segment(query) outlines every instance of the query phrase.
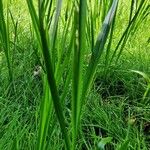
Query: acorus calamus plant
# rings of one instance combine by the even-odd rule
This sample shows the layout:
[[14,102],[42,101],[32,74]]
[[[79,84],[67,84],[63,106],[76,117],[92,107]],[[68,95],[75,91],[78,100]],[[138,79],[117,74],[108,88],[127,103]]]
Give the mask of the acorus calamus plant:
[[[62,48],[60,51],[56,51],[55,47],[55,43],[58,37],[57,33],[59,20],[62,7],[62,0],[58,0],[56,3],[56,7],[55,14],[51,13],[53,10],[52,6],[54,5],[52,1],[40,0],[38,2],[38,14],[34,6],[33,1],[27,0],[27,2],[30,13],[35,31],[36,36],[39,44],[39,48],[41,56],[44,60],[45,68],[47,77],[44,85],[45,93],[42,104],[41,109],[41,119],[40,128],[37,146],[37,149],[46,149],[46,140],[48,124],[50,123],[50,118],[53,113],[53,108],[51,102],[47,101],[52,101],[57,118],[66,144],[66,149],[70,150],[76,149],[79,131],[81,128],[81,124],[82,108],[85,103],[88,92],[91,86],[98,63],[101,56],[104,50],[105,43],[106,43],[110,28],[114,18],[118,3],[118,0],[113,1],[105,18],[100,32],[97,38],[95,45],[93,46],[91,58],[89,62],[88,66],[84,72],[84,63],[86,46],[85,45],[87,29],[87,9],[88,1],[79,0],[81,1],[76,0],[71,2],[67,0],[67,9],[70,8],[70,12],[66,12],[68,17],[66,19],[65,28],[63,29],[65,41],[67,37],[67,32],[71,29],[71,36],[69,40],[69,48],[66,53],[62,46]],[[71,122],[67,122],[63,112],[62,102],[67,92],[70,82],[72,83],[71,110]],[[59,84],[63,70],[67,67],[67,63],[71,62],[71,56],[72,58],[72,64],[69,68],[68,73],[62,95],[61,97],[58,92]],[[69,128],[66,126],[69,126],[71,130],[71,134],[69,131]],[[50,94],[48,94],[49,90],[50,88]],[[48,20],[50,18],[53,20]],[[63,56],[65,58],[62,60]],[[48,16],[53,15],[50,17]]]

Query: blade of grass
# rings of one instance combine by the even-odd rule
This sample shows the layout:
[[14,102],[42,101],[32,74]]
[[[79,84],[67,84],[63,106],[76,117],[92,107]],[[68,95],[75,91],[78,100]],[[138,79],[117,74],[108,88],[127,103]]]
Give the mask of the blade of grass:
[[[73,11],[73,6],[70,13],[70,14],[68,18],[68,22],[65,25],[65,26],[62,37],[61,39],[62,39],[61,45],[61,49],[58,56],[58,61],[56,66],[55,77],[59,77],[57,78],[57,82],[59,82],[59,78],[62,74],[63,69],[64,70],[69,59],[71,54],[73,43],[75,32],[73,28],[74,27],[70,27],[73,29],[72,30],[70,38],[70,42],[68,48],[66,47],[67,43],[67,38],[69,31],[70,25],[72,22],[71,18],[72,20]],[[65,52],[65,56],[64,54]]]
[[39,24],[38,17],[36,13],[36,11],[34,7],[33,2],[34,1],[30,0],[32,1],[26,0],[28,7],[31,17],[34,29],[36,33],[36,37],[38,41],[40,48],[42,47],[41,44],[42,46],[41,42],[40,35],[39,31],[40,33]]
[[[107,73],[109,65],[110,53],[112,43],[113,39],[113,34],[115,27],[116,14],[115,12],[114,18],[112,22],[110,34],[109,40],[106,50],[105,63],[104,72],[106,78],[107,74]],[[117,13],[117,10],[116,11]]]
[[[92,82],[95,72],[97,66],[100,58],[103,52],[104,48],[104,46],[106,42],[108,35],[110,27],[111,24],[114,18],[115,13],[118,5],[118,0],[114,0],[110,9],[106,17],[105,18],[102,28],[102,31],[99,33],[96,43],[94,47],[94,50],[91,57],[86,73],[83,85],[82,95],[81,100],[82,102],[80,108],[81,106],[80,110],[81,110],[84,103],[84,100],[88,92],[90,86]],[[81,116],[81,111],[80,114]]]
[[56,58],[55,53],[55,47],[56,35],[58,26],[58,22],[61,10],[62,4],[62,0],[58,0],[57,3],[56,9],[56,13],[54,19],[54,23],[52,27],[52,33],[51,38],[52,36],[51,41],[51,57],[53,65],[54,71],[55,69],[55,61],[56,63],[55,58]]
[[[7,62],[7,64],[9,75],[9,80],[11,84],[13,80],[12,68],[11,66],[10,51],[10,44],[8,28],[10,28],[7,26],[9,25],[5,23],[8,21],[8,18],[6,20],[5,22],[5,19],[4,14],[3,1],[1,0],[0,3],[0,9],[1,7],[0,12],[0,35],[2,46],[3,47]],[[8,17],[8,13],[7,12],[7,16]]]
[[85,28],[86,22],[86,17],[87,5],[87,1],[85,0],[80,0],[79,3],[79,5],[76,5],[75,10],[75,14],[74,16],[75,20],[74,24],[75,24],[76,35],[74,43],[74,47],[73,66],[73,73],[72,80],[73,78],[72,89],[73,87],[72,96],[72,134],[72,150],[74,150],[76,146],[76,143],[78,130],[79,123],[78,125],[79,120],[80,104],[80,98],[82,87],[82,82],[83,66],[83,62],[84,52],[85,42],[86,26]]
[[144,78],[147,83],[147,87],[145,92],[144,93],[143,98],[141,102],[144,103],[144,101],[146,98],[146,97],[148,94],[150,90],[150,77],[145,73],[140,71],[134,70],[132,70],[130,71],[136,73],[140,75]]
[[37,149],[40,150],[44,150],[46,146],[46,138],[45,138],[47,135],[48,128],[51,114],[52,114],[53,109],[52,108],[52,102],[50,93],[47,80],[45,76],[44,78],[44,82],[43,80],[44,85],[43,83],[44,95],[41,103],[40,112],[40,124],[38,136],[37,145]]

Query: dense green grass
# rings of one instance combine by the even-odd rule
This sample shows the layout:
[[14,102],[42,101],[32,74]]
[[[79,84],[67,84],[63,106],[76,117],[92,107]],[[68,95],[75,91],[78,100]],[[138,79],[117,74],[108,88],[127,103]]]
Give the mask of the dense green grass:
[[64,149],[73,150],[77,149],[82,150],[114,149],[123,150],[129,149],[148,150],[150,147],[150,61],[150,31],[149,27],[150,21],[150,4],[148,0],[135,1],[133,0],[124,1],[110,0],[94,1],[90,0],[60,1],[39,0],[38,4],[28,0],[24,3],[19,0],[12,0],[6,6],[6,1],[0,1],[0,19],[0,123],[0,149],[26,149],[51,150]]

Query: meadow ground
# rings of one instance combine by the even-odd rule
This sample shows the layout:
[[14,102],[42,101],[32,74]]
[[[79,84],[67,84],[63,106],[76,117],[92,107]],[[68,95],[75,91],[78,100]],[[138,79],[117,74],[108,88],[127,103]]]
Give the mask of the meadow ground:
[[[140,5],[140,1],[137,5],[137,9],[133,8],[133,13],[129,22],[130,10],[130,1],[119,1],[117,12],[115,17],[115,21],[112,21],[111,29],[99,60],[95,62],[96,66],[91,77],[88,73],[84,75],[91,61],[92,49],[97,37],[99,30],[102,30],[102,23],[110,7],[103,9],[104,3],[99,12],[99,6],[92,4],[86,16],[79,14],[79,19],[83,25],[82,20],[87,21],[86,26],[85,43],[81,40],[78,41],[80,46],[71,42],[74,36],[74,24],[77,23],[70,14],[74,6],[67,1],[62,7],[61,15],[57,23],[57,16],[52,15],[56,11],[59,15],[59,6],[53,2],[50,18],[55,21],[44,23],[46,30],[45,36],[42,31],[37,29],[34,20],[32,9],[28,0],[28,5],[19,0],[13,0],[9,6],[8,13],[3,2],[4,10],[0,10],[0,15],[5,15],[5,19],[7,31],[6,35],[9,35],[8,42],[4,40],[5,36],[3,23],[0,24],[0,150],[22,150],[36,149],[40,150],[49,149],[51,150],[64,149],[67,138],[65,140],[63,129],[67,129],[67,135],[71,141],[72,149],[84,150],[94,150],[103,149],[110,150],[114,149],[123,150],[146,150],[150,149],[150,29],[149,2],[144,0],[145,6]],[[48,45],[52,51],[51,56],[53,69],[52,77],[49,73],[47,57],[43,57],[46,46],[42,47],[45,40],[39,40],[40,35],[46,37],[46,41],[50,41],[50,46]],[[73,53],[74,49],[79,48],[86,49],[81,57],[81,62],[76,56],[76,52]],[[124,41],[115,55],[113,55],[117,44],[126,30],[127,32],[121,41]],[[143,8],[132,26],[128,25],[132,23],[132,19],[138,10],[138,6]],[[8,68],[8,63],[6,46],[9,42],[9,54],[10,68]],[[81,32],[77,24],[76,28],[80,36],[85,27],[81,24]],[[12,71],[12,81],[9,75],[8,69]],[[52,99],[57,101],[59,98],[62,104],[53,102]],[[83,98],[85,102],[74,103]],[[45,71],[51,79],[46,80],[46,76]],[[57,89],[55,95],[55,86],[51,83],[56,83]],[[64,119],[67,125],[61,124]],[[45,8],[45,12],[41,10],[44,14],[49,10]],[[67,14],[70,20],[65,20]],[[50,29],[50,39],[47,37]],[[49,86],[53,92],[50,95]],[[111,1],[105,1],[108,5]],[[89,89],[85,90],[86,84]],[[58,23],[57,29],[54,27]],[[52,82],[54,77],[56,82]],[[56,109],[60,107],[60,112]],[[3,18],[0,16],[0,22]],[[7,19],[6,13],[9,14]],[[90,81],[92,83],[85,84]],[[78,62],[81,65],[77,66]],[[78,106],[83,104],[83,107]],[[111,32],[113,35],[111,39]],[[146,17],[143,15],[148,14]],[[79,93],[81,92],[81,98]]]

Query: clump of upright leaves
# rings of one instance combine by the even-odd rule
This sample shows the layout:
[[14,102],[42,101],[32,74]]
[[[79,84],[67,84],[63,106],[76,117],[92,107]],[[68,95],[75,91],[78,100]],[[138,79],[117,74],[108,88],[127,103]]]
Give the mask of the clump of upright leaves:
[[[46,5],[45,5],[47,1],[39,1],[39,11],[38,15],[37,15],[32,1],[27,0],[27,2],[35,30],[37,38],[39,42],[39,46],[43,55],[47,76],[47,80],[51,93],[51,98],[46,98],[52,100],[54,105],[54,109],[60,125],[62,133],[64,137],[67,149],[75,149],[77,143],[76,143],[78,132],[81,126],[80,125],[81,116],[82,108],[85,102],[85,98],[91,85],[95,72],[97,66],[105,45],[109,31],[112,22],[117,8],[118,0],[114,0],[110,9],[103,23],[102,30],[98,36],[96,43],[94,47],[90,62],[89,61],[89,66],[86,71],[84,76],[83,66],[85,43],[86,23],[87,1],[80,0],[79,2],[75,1],[74,5],[72,7],[74,11],[74,19],[72,19],[74,24],[70,40],[69,48],[72,50],[72,45],[74,40],[73,63],[72,68],[69,68],[69,73],[67,77],[66,85],[68,85],[70,80],[72,83],[72,109],[71,107],[72,114],[71,119],[72,137],[71,142],[72,140],[72,145],[70,145],[70,139],[66,127],[66,123],[62,108],[61,101],[60,97],[58,93],[58,80],[60,80],[60,76],[58,79],[56,75],[57,75],[61,69],[60,65],[61,61],[60,60],[56,61],[57,54],[62,54],[57,58],[61,59],[63,55],[63,51],[55,53],[54,48],[55,50],[55,45],[57,34],[59,18],[61,9],[61,5],[62,1],[58,0],[56,4],[56,11],[53,19],[51,28],[53,29],[51,33],[50,31],[51,37],[49,37],[49,28],[45,20]],[[46,136],[46,132],[44,134],[39,132],[39,144],[38,150],[46,147],[41,145],[45,143]],[[47,125],[50,122],[45,122],[45,125],[41,123],[40,128],[41,132],[46,131]],[[72,56],[69,50],[67,56],[63,63],[67,63],[67,60]],[[42,114],[46,108],[42,107]],[[65,99],[64,93],[61,98]],[[71,78],[71,70],[73,74]],[[56,72],[54,71],[56,66]],[[66,91],[64,91],[64,92],[66,96]],[[67,89],[65,85],[65,90]],[[48,119],[48,115],[46,118]],[[41,129],[43,128],[43,131]]]

